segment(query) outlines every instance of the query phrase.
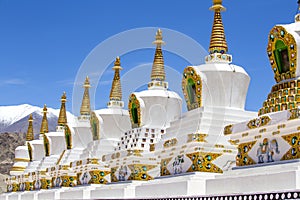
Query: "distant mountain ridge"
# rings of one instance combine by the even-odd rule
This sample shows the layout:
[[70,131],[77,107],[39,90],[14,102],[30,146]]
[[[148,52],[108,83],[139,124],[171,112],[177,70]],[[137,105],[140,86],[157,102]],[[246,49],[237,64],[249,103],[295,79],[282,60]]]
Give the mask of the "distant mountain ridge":
[[[22,105],[8,106],[0,106],[0,133],[10,132],[10,133],[14,132],[19,133],[27,133],[29,115],[32,114],[34,120],[33,122],[34,134],[37,135],[39,134],[42,118],[43,113],[42,112],[43,108],[38,107],[27,104],[20,104]],[[59,109],[47,108],[48,110],[47,116],[49,125],[49,131],[55,131],[59,114]],[[67,113],[67,119],[70,124],[73,124],[75,120],[75,116],[68,112]]]

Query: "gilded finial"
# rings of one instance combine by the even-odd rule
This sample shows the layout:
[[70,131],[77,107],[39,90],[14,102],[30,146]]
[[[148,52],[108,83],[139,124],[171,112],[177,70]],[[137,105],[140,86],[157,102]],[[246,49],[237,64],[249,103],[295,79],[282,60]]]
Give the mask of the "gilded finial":
[[67,100],[66,93],[67,92],[63,92],[63,94],[61,98],[62,103],[63,102],[66,102],[67,101],[66,98]]
[[31,113],[29,116],[29,117],[28,121],[31,122],[33,121],[33,117]]
[[221,15],[221,12],[226,10],[226,9],[222,4],[222,0],[213,0],[213,6],[209,9],[215,12],[214,16],[214,20],[212,29],[211,38],[210,42],[209,51],[211,54],[216,53],[223,53],[221,54],[227,53],[228,49],[227,42],[226,43],[224,28]]
[[209,8],[211,9],[209,10],[220,11],[226,11],[226,9],[222,4],[222,0],[213,0],[213,6]]
[[49,132],[48,129],[48,125],[47,114],[47,110],[46,103],[43,108],[43,116],[40,130],[40,134],[48,133]]
[[162,51],[161,46],[166,43],[161,39],[163,39],[162,34],[162,32],[159,28],[156,33],[155,42],[154,40],[153,44],[156,44],[156,49],[153,63],[152,67],[151,78],[152,81],[156,80],[161,81],[165,81],[165,75],[164,64],[164,60]]
[[65,107],[66,100],[67,102],[66,92],[64,92],[61,98],[61,105],[58,121],[58,125],[63,126],[67,124],[66,105]]
[[110,100],[113,101],[111,100],[121,101],[122,99],[121,81],[120,80],[120,70],[122,70],[122,68],[120,63],[120,59],[121,58],[117,57],[114,63],[114,67],[111,69],[115,70],[114,76],[110,93]]
[[33,125],[33,117],[31,113],[28,120],[28,128],[26,136],[26,141],[30,141],[34,140]]
[[84,86],[84,92],[81,106],[80,110],[80,114],[83,115],[90,115],[91,109],[90,110],[90,105],[89,88],[91,87],[88,76],[87,76],[84,83],[83,88]]
[[91,87],[90,83],[89,78],[87,75],[83,86],[85,88],[90,88]]
[[121,64],[120,61],[120,57],[118,57],[120,56],[116,57],[116,59],[114,63],[114,67],[111,69],[116,70],[118,70],[116,69],[121,70],[122,70]]
[[159,45],[163,45],[166,43],[161,39],[163,39],[162,34],[162,33],[161,29],[158,29],[156,33],[155,40],[153,43],[154,44]]
[[43,113],[47,112],[47,108],[46,104],[44,104],[43,111]]

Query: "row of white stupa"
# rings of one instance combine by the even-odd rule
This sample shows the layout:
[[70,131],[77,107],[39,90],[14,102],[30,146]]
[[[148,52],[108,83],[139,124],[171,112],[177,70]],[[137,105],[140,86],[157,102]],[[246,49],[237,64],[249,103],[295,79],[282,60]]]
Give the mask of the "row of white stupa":
[[[250,199],[252,193],[266,193],[276,191],[292,191],[300,189],[298,157],[300,157],[300,124],[298,108],[300,100],[300,71],[298,57],[300,38],[297,32],[300,28],[299,15],[296,16],[296,22],[288,25],[275,26],[269,34],[268,55],[275,74],[276,83],[259,113],[245,111],[244,106],[250,78],[242,67],[231,64],[232,57],[228,52],[221,16],[221,11],[225,10],[221,0],[213,0],[214,21],[209,50],[210,54],[206,58],[206,63],[199,66],[189,66],[184,69],[182,81],[183,92],[188,109],[187,113],[182,113],[182,99],[174,92],[168,90],[168,84],[165,80],[164,61],[161,47],[163,43],[161,30],[157,31],[155,43],[156,49],[148,90],[131,93],[128,104],[128,111],[123,109],[120,75],[121,65],[118,57],[114,64],[115,73],[110,95],[110,100],[106,109],[91,111],[89,97],[89,82],[87,78],[84,84],[85,89],[79,116],[74,127],[69,127],[67,123],[65,103],[66,99],[65,93],[61,99],[62,103],[56,132],[48,132],[46,111],[45,106],[39,139],[33,140],[32,119],[30,117],[26,144],[17,148],[15,152],[15,162],[11,172],[11,176],[7,181],[8,193],[1,195],[0,199],[66,199],[137,198],[170,197],[204,195],[221,195],[220,198],[234,194],[241,194]],[[297,197],[298,193],[291,193],[292,197]]]

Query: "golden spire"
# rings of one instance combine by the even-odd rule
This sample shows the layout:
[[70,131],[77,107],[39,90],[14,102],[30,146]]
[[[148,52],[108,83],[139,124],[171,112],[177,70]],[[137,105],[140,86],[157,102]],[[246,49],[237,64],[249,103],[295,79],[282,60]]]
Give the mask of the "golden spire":
[[63,126],[67,124],[66,106],[65,105],[67,100],[66,95],[66,93],[64,92],[61,98],[61,106],[58,120],[58,124],[59,126]]
[[225,37],[224,29],[222,21],[221,12],[226,10],[224,6],[223,8],[222,1],[223,0],[213,0],[213,6],[209,8],[215,12],[214,16],[214,20],[212,30],[211,38],[210,42],[209,51],[211,54],[214,53],[223,53],[221,54],[227,53],[228,49],[227,44]]
[[27,132],[26,137],[26,141],[30,141],[34,140],[33,125],[33,117],[31,113],[28,120],[29,123]]
[[156,40],[152,43],[155,44],[156,44],[156,49],[153,63],[152,68],[151,77],[151,81],[157,80],[160,81],[165,81],[165,77],[164,62],[163,55],[161,47],[164,43],[165,44],[163,40],[162,39],[162,32],[159,28],[156,33]]
[[48,132],[48,127],[47,112],[47,108],[45,103],[43,110],[43,116],[40,130],[40,134],[48,133],[49,131]]
[[90,115],[91,109],[90,110],[90,105],[89,88],[91,87],[90,84],[88,76],[87,76],[84,83],[83,88],[84,86],[84,93],[81,106],[80,113],[82,115]]
[[115,61],[114,66],[112,69],[115,70],[114,78],[113,80],[111,89],[110,94],[110,100],[121,101],[122,99],[121,83],[120,80],[120,70],[122,70],[122,68],[120,64],[120,59],[118,56]]

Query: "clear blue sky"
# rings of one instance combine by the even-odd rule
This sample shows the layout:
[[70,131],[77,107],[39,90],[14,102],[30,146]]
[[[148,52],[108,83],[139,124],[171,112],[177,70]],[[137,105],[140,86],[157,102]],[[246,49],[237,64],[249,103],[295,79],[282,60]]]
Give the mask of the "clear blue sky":
[[[108,1],[92,0],[50,0],[44,1],[0,0],[0,90],[1,94],[0,105],[12,105],[26,103],[41,106],[46,103],[50,107],[59,108],[60,104],[59,100],[62,92],[66,91],[70,100],[74,81],[77,71],[88,54],[100,43],[111,36],[130,29],[145,27],[161,27],[175,30],[184,33],[198,42],[206,49],[208,48],[213,18],[213,13],[207,9],[212,5],[211,0],[190,0],[186,1],[174,0],[158,0],[146,1],[134,0],[120,1],[112,0]],[[228,9],[222,16],[229,49],[229,53],[233,55],[233,63],[244,67],[251,79],[246,105],[247,110],[258,111],[274,83],[273,74],[266,53],[266,46],[269,32],[274,25],[293,22],[297,7],[296,0],[253,0],[249,1],[233,0],[224,0],[223,4]],[[133,52],[121,59],[127,60],[121,63],[128,68],[135,63],[144,62],[152,62],[153,51]],[[108,99],[110,82],[101,91],[97,90],[95,108],[104,108]],[[165,63],[171,67],[174,62],[171,56],[165,55]],[[107,73],[107,80],[112,79],[113,73]],[[184,69],[184,61],[182,66],[176,66],[180,72]],[[68,106],[71,111],[71,99]],[[122,97],[127,104],[127,97]],[[168,80],[169,82],[182,80]]]

